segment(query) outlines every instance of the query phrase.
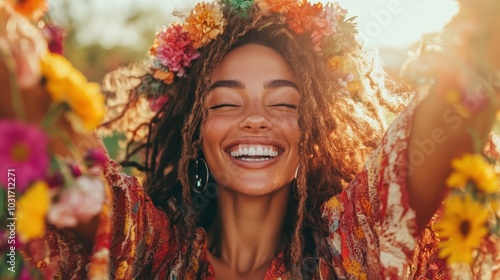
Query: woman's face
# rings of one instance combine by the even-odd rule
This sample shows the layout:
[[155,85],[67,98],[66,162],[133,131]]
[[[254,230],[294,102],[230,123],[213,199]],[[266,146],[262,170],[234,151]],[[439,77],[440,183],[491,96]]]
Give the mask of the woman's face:
[[208,110],[208,116],[202,127],[202,149],[210,170],[218,185],[239,193],[255,196],[269,194],[290,184],[293,179],[299,161],[298,150],[300,136],[298,107],[301,96],[297,84],[297,76],[281,55],[272,49],[261,45],[251,44],[234,49],[215,67],[211,77],[212,85],[204,103]]

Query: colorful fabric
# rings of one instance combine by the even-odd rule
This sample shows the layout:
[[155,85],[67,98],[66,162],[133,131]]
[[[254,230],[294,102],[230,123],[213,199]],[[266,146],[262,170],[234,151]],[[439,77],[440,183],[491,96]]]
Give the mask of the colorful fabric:
[[[460,269],[449,271],[444,261],[437,258],[438,237],[431,227],[436,218],[419,235],[414,211],[410,208],[405,177],[409,169],[407,151],[413,113],[418,104],[414,101],[393,123],[379,146],[368,160],[364,169],[343,192],[327,201],[322,208],[322,217],[329,227],[330,231],[327,241],[332,256],[331,260],[319,260],[318,279],[333,279],[333,275],[328,275],[327,264],[332,264],[339,279],[449,279],[462,273]],[[23,253],[31,264],[41,270],[47,278],[79,279],[85,276],[91,279],[148,279],[154,277],[160,279],[177,279],[180,271],[180,260],[185,249],[179,247],[180,242],[176,239],[176,229],[170,224],[164,211],[155,207],[140,185],[136,178],[123,174],[118,164],[110,162],[105,171],[113,204],[112,211],[105,210],[101,217],[101,223],[90,258],[70,231],[50,229],[43,239],[34,240],[25,247]],[[197,232],[193,247],[195,251],[187,272],[187,279],[215,279],[215,272],[207,257],[207,234],[201,227]],[[493,248],[491,256],[476,272],[480,279],[500,279],[500,255],[493,253],[500,251],[499,242],[491,241],[489,248]],[[276,256],[264,279],[290,279],[291,275],[286,270],[281,258]]]

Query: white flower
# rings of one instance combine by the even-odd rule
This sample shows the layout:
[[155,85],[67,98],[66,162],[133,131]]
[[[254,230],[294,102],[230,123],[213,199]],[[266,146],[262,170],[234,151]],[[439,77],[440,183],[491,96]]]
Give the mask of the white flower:
[[104,201],[104,185],[101,179],[98,177],[83,175],[76,178],[74,185],[64,189],[61,193],[56,203],[50,209],[47,216],[49,222],[59,228],[76,226],[80,222],[88,222],[92,218],[99,214],[102,208]]

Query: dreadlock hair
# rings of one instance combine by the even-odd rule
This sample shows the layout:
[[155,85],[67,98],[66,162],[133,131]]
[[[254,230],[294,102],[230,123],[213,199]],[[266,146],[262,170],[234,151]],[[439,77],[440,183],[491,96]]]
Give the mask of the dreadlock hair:
[[[187,250],[181,260],[184,268],[188,266],[193,254],[193,241],[198,227],[208,228],[215,220],[216,198],[212,196],[201,203],[197,200],[189,182],[189,162],[201,155],[201,135],[200,128],[207,116],[207,109],[203,104],[209,88],[212,69],[232,50],[247,44],[259,44],[272,48],[281,54],[300,78],[299,87],[302,95],[299,107],[299,124],[301,135],[299,147],[300,169],[291,193],[284,229],[285,238],[277,250],[283,252],[285,267],[297,279],[315,279],[318,258],[331,259],[326,242],[328,231],[321,219],[321,205],[329,198],[339,193],[361,169],[366,158],[378,144],[387,126],[385,121],[404,107],[407,97],[390,95],[385,88],[386,79],[376,54],[365,50],[359,45],[353,46],[347,56],[357,68],[363,88],[354,95],[349,95],[340,90],[340,86],[320,55],[314,52],[309,33],[299,36],[292,34],[280,14],[240,17],[225,14],[228,21],[223,34],[199,50],[200,56],[188,70],[187,78],[175,88],[175,93],[159,112],[146,124],[148,131],[146,138],[131,154],[143,152],[144,160],[142,164],[133,163],[147,172],[145,187],[154,204],[165,209],[171,221],[171,230],[178,235],[171,242],[183,243]],[[127,107],[138,99],[133,86],[128,92]],[[111,92],[116,93],[117,89],[112,87],[108,77],[106,84]],[[130,141],[129,146],[134,145],[138,141]],[[145,124],[137,128],[144,128]]]

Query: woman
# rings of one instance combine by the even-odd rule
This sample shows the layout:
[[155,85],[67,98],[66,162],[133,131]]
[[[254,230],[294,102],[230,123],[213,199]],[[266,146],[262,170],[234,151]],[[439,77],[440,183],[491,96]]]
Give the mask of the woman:
[[[418,277],[443,277],[443,262],[433,257],[436,252],[435,239],[423,236],[418,240],[419,232],[434,233],[425,227],[441,203],[450,160],[471,150],[472,142],[466,131],[469,126],[477,126],[482,136],[487,135],[493,121],[486,108],[479,108],[457,128],[441,115],[452,107],[441,95],[458,84],[452,82],[461,74],[450,67],[437,69],[438,81],[426,97],[415,98],[383,137],[386,116],[399,111],[406,99],[393,97],[386,92],[381,71],[368,52],[363,51],[354,38],[354,24],[345,18],[345,11],[336,5],[312,5],[305,1],[255,1],[226,1],[197,5],[182,25],[172,25],[157,34],[146,73],[139,75],[140,84],[129,88],[116,81],[130,70],[113,73],[104,83],[117,97],[124,93],[128,99],[125,111],[111,117],[104,127],[137,123],[134,107],[146,97],[157,111],[144,134],[144,125],[134,127],[130,144],[138,147],[128,155],[144,152],[145,164],[133,164],[147,172],[146,195],[135,178],[123,175],[115,163],[107,163],[104,173],[112,191],[113,209],[111,216],[101,215],[99,222],[78,227],[71,232],[53,229],[42,239],[32,241],[24,250],[30,261],[49,276],[85,275],[86,255],[78,244],[89,244],[91,268],[88,277],[108,276],[107,253],[110,257],[109,274],[111,278],[228,279],[366,279]],[[420,162],[410,162],[416,151],[420,151],[427,139],[433,139],[434,149]],[[470,52],[460,53],[460,46],[444,45],[469,64]],[[493,66],[499,67],[496,54],[488,53]],[[98,231],[111,222],[112,232]],[[442,55],[432,54],[432,59],[441,59]]]

